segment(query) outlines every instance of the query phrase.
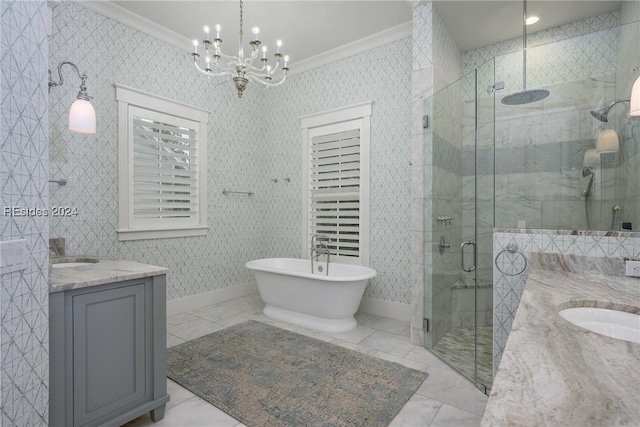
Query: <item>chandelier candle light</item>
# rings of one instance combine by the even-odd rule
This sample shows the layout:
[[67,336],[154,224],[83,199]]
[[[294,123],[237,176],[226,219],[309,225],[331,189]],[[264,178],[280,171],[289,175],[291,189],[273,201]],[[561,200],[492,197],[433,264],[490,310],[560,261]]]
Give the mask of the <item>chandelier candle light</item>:
[[[265,88],[278,86],[285,82],[287,76],[289,57],[281,54],[282,41],[278,39],[276,45],[277,49],[274,55],[276,62],[274,66],[268,65],[267,50],[266,45],[260,49],[261,42],[259,38],[260,27],[252,27],[253,38],[250,43],[251,49],[251,55],[245,59],[243,44],[243,1],[240,0],[240,17],[239,48],[237,56],[230,56],[223,53],[221,49],[221,25],[215,25],[215,37],[211,40],[211,30],[209,26],[204,26],[204,38],[202,42],[204,49],[203,56],[198,52],[199,44],[198,40],[193,40],[194,50],[192,54],[195,66],[202,73],[210,77],[225,77],[222,82],[232,79],[237,89],[238,97],[241,98],[249,81]],[[261,66],[254,65],[260,55]]]

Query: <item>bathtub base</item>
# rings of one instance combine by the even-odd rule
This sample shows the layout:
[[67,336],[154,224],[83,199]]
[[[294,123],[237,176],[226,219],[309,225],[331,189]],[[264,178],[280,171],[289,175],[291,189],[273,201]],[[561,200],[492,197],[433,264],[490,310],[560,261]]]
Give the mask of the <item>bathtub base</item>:
[[263,314],[276,320],[322,332],[333,333],[342,333],[350,331],[356,328],[357,323],[354,317],[350,316],[346,318],[338,319],[328,319],[295,312],[273,306],[266,304],[263,310]]

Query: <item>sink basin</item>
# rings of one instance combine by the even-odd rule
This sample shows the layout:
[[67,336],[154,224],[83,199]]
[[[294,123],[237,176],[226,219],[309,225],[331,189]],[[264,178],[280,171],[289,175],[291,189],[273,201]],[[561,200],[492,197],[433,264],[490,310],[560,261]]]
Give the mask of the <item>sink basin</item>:
[[53,269],[62,268],[67,268],[76,267],[89,266],[99,262],[99,260],[94,258],[80,257],[67,257],[65,258],[58,259],[50,261]]
[[609,309],[589,307],[577,307],[560,310],[559,313],[564,319],[581,327],[596,333],[617,339],[636,343],[640,343],[640,315],[627,312]]

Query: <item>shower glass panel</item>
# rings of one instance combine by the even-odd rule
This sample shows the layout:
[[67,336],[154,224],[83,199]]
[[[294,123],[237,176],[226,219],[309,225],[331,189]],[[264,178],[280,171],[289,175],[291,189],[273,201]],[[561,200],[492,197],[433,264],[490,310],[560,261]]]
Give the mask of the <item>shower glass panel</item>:
[[494,219],[494,62],[490,61],[441,90],[425,101],[425,112],[430,118],[429,128],[425,129],[425,281],[425,316],[430,322],[425,334],[425,346],[483,390],[488,391],[492,381],[492,234]]

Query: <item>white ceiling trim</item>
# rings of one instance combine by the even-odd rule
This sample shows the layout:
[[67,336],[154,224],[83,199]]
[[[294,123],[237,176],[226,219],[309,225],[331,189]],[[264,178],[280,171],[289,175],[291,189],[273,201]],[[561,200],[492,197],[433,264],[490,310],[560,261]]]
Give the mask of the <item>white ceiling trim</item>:
[[[412,21],[408,22],[395,26],[363,38],[299,61],[291,63],[289,75],[299,74],[360,53],[412,36]],[[152,21],[128,10],[109,1],[90,1],[74,0],[90,10],[117,21],[176,47],[188,53],[192,45],[191,40]]]
[[90,1],[74,0],[74,1],[91,10],[142,32],[178,48],[188,53],[193,44],[191,40],[152,21],[128,10],[109,1]]
[[292,63],[289,74],[293,75],[309,71],[313,69],[348,57],[353,56],[378,47],[412,36],[412,20],[406,22],[363,38],[299,61]]

